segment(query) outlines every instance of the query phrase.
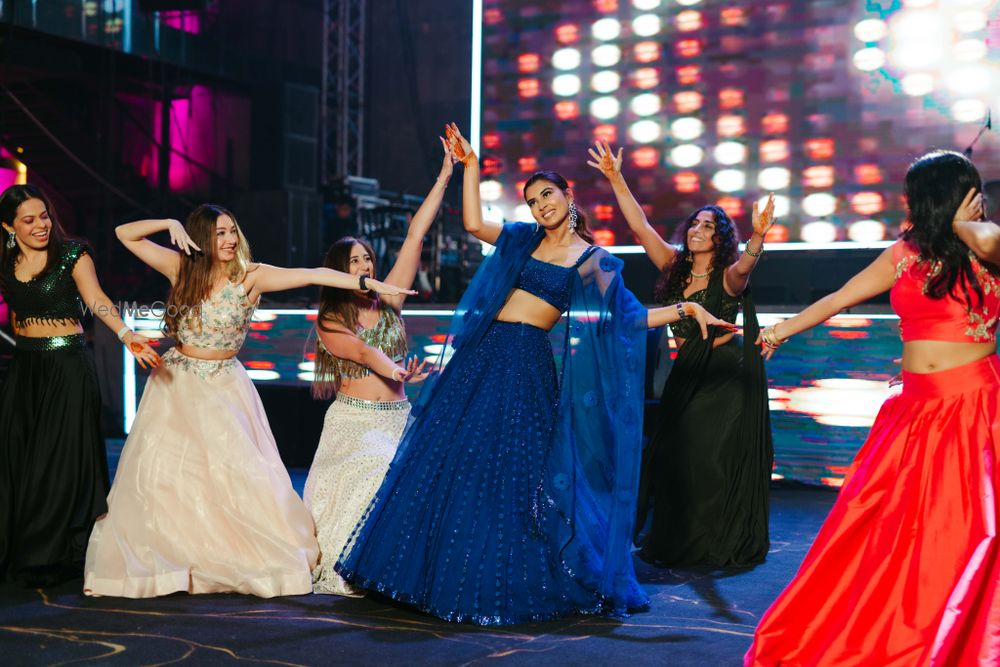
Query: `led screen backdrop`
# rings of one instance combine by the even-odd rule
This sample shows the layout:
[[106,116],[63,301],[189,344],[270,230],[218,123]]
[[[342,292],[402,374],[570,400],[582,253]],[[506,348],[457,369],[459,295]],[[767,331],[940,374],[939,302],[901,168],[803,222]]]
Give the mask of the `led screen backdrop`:
[[[908,162],[931,147],[965,149],[983,124],[989,107],[1000,109],[1000,28],[995,0],[563,0],[483,0],[481,129],[485,203],[507,219],[531,219],[520,199],[520,185],[529,173],[542,167],[559,171],[576,184],[578,196],[597,225],[616,232],[616,243],[632,243],[602,176],[585,165],[587,144],[600,137],[627,148],[625,170],[634,192],[654,224],[668,231],[698,204],[718,202],[735,217],[746,233],[752,201],[769,190],[776,192],[781,223],[773,240],[829,242],[836,240],[874,241],[894,237],[904,216],[900,183]],[[987,133],[973,155],[985,178],[1000,178],[1000,141]]]

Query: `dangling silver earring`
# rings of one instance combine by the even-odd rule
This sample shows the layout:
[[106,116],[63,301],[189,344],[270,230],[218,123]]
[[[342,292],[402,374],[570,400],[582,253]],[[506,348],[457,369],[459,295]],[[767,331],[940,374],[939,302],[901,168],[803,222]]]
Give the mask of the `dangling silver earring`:
[[569,207],[569,227],[571,232],[575,232],[577,227],[578,218],[578,214],[575,202],[570,202]]
[[5,246],[9,249],[14,249],[16,246],[15,236],[13,233],[9,233],[8,239]]

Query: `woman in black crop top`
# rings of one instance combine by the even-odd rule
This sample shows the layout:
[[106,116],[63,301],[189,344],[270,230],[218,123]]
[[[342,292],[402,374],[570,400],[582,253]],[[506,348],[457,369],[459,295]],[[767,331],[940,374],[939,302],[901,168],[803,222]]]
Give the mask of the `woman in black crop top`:
[[95,519],[107,510],[108,472],[100,420],[101,404],[94,365],[87,350],[80,321],[86,308],[131,346],[140,363],[156,363],[158,358],[145,339],[129,332],[99,285],[87,245],[64,238],[48,199],[39,188],[29,185],[14,185],[0,194],[0,287],[17,337],[14,358],[0,393],[0,553],[0,581],[15,580],[33,586],[43,586],[80,575],[88,536]]
[[[660,406],[647,423],[650,440],[643,457],[637,525],[642,560],[664,567],[694,565],[725,567],[749,566],[763,562],[768,552],[768,491],[773,455],[767,396],[767,381],[760,355],[753,347],[759,328],[747,285],[763,246],[764,236],[773,223],[773,197],[761,212],[755,203],[753,213],[754,232],[741,254],[738,250],[738,231],[729,216],[719,206],[705,206],[692,213],[684,223],[685,242],[679,249],[666,242],[648,222],[621,174],[622,149],[615,156],[606,142],[590,149],[591,165],[608,177],[627,222],[662,275],[657,285],[657,299],[664,304],[693,300],[721,319],[733,322],[742,302],[746,339],[716,328],[705,341],[683,320],[670,326],[680,347],[661,395]],[[641,534],[650,511],[653,517],[646,533]]]

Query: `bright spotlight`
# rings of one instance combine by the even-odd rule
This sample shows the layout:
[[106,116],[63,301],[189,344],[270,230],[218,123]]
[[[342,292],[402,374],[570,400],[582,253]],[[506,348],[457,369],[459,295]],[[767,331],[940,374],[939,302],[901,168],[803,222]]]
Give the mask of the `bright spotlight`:
[[632,31],[636,36],[645,37],[653,36],[659,33],[661,28],[661,24],[659,16],[652,14],[644,14],[634,18],[632,22]]
[[737,192],[743,190],[745,186],[746,177],[745,172],[735,169],[724,169],[715,173],[712,178],[712,184],[715,189],[721,192],[730,193]]
[[621,50],[619,46],[611,44],[605,44],[595,48],[591,53],[592,62],[599,67],[611,67],[619,63],[621,56]]
[[829,193],[813,193],[805,197],[802,201],[802,208],[805,213],[814,217],[825,217],[831,215],[835,212],[837,204],[836,197]]
[[553,93],[557,95],[566,97],[576,95],[580,92],[581,86],[580,78],[576,75],[572,74],[557,75],[553,80],[552,85]]
[[683,141],[689,141],[697,138],[702,135],[704,128],[704,124],[700,119],[692,117],[685,117],[674,120],[671,124],[671,133],[677,139]]
[[594,74],[591,79],[591,88],[598,93],[609,93],[613,92],[619,88],[621,79],[620,75],[616,72],[608,70],[604,70]]
[[881,241],[885,238],[886,228],[882,222],[870,219],[857,221],[849,226],[847,234],[849,239],[856,242],[869,243]]
[[480,183],[480,195],[483,201],[491,202],[499,200],[504,192],[501,184],[498,180],[488,179],[490,180],[485,180]]
[[877,47],[868,47],[856,51],[853,56],[853,63],[857,69],[868,72],[877,70],[885,64],[886,58],[884,51]]
[[608,120],[617,116],[620,111],[620,102],[614,97],[600,97],[593,100],[590,104],[590,113],[596,118],[603,120]]
[[913,73],[903,77],[901,81],[903,92],[908,95],[918,97],[928,95],[934,90],[935,82],[934,78],[931,74],[923,73]]
[[740,163],[746,159],[747,151],[746,146],[741,143],[733,141],[727,141],[721,143],[716,146],[713,152],[714,157],[717,162],[724,165],[732,165]]
[[621,30],[621,25],[618,20],[611,18],[604,18],[595,22],[592,26],[592,34],[595,39],[602,41],[607,41],[615,39],[619,37]]
[[957,100],[951,107],[952,117],[959,122],[976,122],[982,120],[986,113],[987,107],[981,100],[973,98]]
[[670,159],[677,167],[688,168],[693,167],[701,163],[704,153],[702,148],[694,144],[684,144],[674,147],[670,152]]
[[829,243],[837,240],[837,227],[828,221],[815,221],[803,225],[800,232],[800,236],[802,241],[810,243]]
[[639,143],[650,143],[658,140],[661,135],[661,128],[658,122],[653,120],[641,120],[632,124],[629,132],[632,139]]
[[[781,218],[787,216],[790,210],[790,200],[787,196],[781,195],[774,195],[774,216],[777,218]],[[767,194],[758,200],[758,206],[759,210],[763,210],[767,203],[768,198]]]
[[561,70],[567,70],[576,69],[581,64],[581,56],[580,51],[574,48],[563,48],[554,52],[552,58],[552,63],[555,68]]
[[661,100],[658,94],[652,93],[643,93],[633,98],[630,103],[630,107],[633,113],[639,116],[649,116],[659,113],[661,109]]
[[781,190],[789,187],[790,183],[791,175],[790,171],[786,168],[782,167],[768,167],[760,171],[758,175],[758,183],[760,187],[766,190]]
[[887,32],[887,26],[883,20],[872,18],[863,20],[857,23],[854,28],[854,34],[859,41],[866,42],[877,42],[886,36]]

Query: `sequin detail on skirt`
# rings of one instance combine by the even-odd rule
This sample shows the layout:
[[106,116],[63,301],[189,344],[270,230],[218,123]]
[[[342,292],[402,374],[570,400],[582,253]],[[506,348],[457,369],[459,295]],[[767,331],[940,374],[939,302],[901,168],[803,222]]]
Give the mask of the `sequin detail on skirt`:
[[313,572],[314,592],[354,596],[360,593],[335,572],[334,565],[357,523],[365,512],[384,478],[406,424],[410,406],[408,400],[386,401],[370,401],[340,394],[327,411],[319,444],[305,484],[303,498],[315,521],[321,552],[320,560]]
[[411,425],[369,512],[336,566],[339,572],[352,584],[372,589],[444,619],[486,625],[522,623],[581,613],[600,613],[604,607],[597,591],[582,582],[588,573],[572,573],[563,561],[557,525],[564,520],[544,493],[544,465],[552,440],[558,399],[556,371],[548,333],[531,325],[494,321],[475,351],[455,357],[438,387],[439,395]]

